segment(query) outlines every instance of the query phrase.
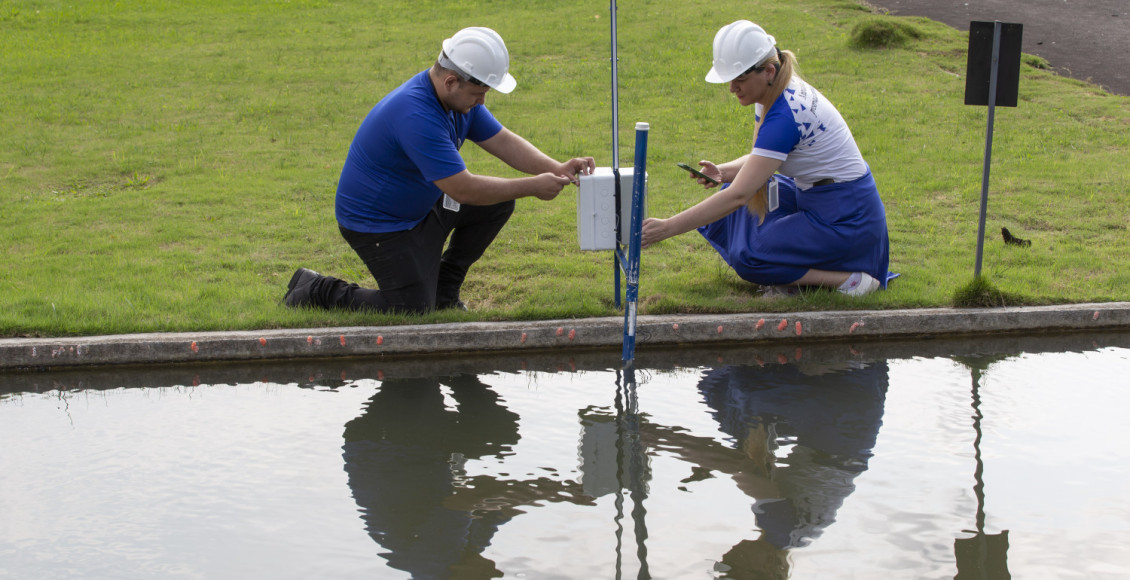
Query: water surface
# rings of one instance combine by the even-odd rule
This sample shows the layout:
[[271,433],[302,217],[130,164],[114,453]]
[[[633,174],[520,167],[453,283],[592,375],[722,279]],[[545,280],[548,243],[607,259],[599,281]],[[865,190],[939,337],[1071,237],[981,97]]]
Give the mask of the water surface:
[[349,360],[9,374],[0,377],[0,577],[25,578],[363,578],[722,578],[1122,578],[1130,575],[1130,502],[1128,432],[1130,336],[1104,335],[853,345],[828,344],[641,352],[635,370],[621,370],[617,352],[544,354],[455,360]]

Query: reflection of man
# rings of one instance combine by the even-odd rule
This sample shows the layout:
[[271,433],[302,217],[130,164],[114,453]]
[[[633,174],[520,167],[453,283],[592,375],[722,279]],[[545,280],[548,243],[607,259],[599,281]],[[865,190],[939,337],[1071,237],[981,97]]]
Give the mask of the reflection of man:
[[[461,470],[465,461],[489,457],[504,457],[519,440],[518,415],[504,407],[498,395],[470,374],[451,377],[385,380],[361,415],[345,425],[343,455],[350,488],[371,537],[384,548],[389,566],[410,572],[413,578],[484,577],[501,576],[493,562],[481,556],[500,526],[520,513],[518,506],[547,501],[590,503],[576,484],[541,478],[531,481],[505,481],[489,476],[466,477]],[[441,383],[449,387],[454,406],[446,405]]]
[[[372,538],[388,551],[383,555],[392,567],[410,572],[414,578],[449,578],[454,568],[492,573],[495,565],[481,556],[500,524],[509,518],[496,511],[485,511],[473,517],[470,511],[455,511],[442,505],[453,492],[462,460],[499,455],[518,441],[518,416],[501,405],[498,395],[484,386],[474,375],[443,378],[385,380],[362,414],[345,426],[344,460],[351,490]],[[458,409],[446,407],[440,381],[449,387]]]

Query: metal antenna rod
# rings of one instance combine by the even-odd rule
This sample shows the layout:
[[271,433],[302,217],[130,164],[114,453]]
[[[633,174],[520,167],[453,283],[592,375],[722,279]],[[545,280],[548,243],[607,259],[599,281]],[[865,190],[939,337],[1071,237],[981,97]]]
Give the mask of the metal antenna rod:
[[[617,9],[616,0],[610,0],[611,42],[611,79],[612,129],[612,169],[614,185],[614,204],[616,217],[614,230],[617,249],[621,246],[623,219],[621,215],[621,182],[619,168],[618,122],[618,70]],[[621,305],[621,262],[618,251],[613,251],[614,303],[617,310]]]
[[612,112],[612,168],[618,179],[619,159],[618,132],[618,86],[617,9],[616,0],[610,0],[611,22],[611,90]]

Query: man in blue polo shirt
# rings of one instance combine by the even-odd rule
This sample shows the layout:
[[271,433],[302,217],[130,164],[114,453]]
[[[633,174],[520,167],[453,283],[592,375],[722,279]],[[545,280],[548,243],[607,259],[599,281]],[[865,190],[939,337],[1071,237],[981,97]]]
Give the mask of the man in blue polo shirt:
[[[502,38],[490,28],[466,28],[444,41],[437,62],[384,97],[365,117],[349,149],[337,189],[335,208],[340,233],[366,264],[380,290],[368,289],[300,267],[288,284],[285,305],[382,311],[421,312],[446,308],[465,308],[458,292],[471,265],[480,258],[513,213],[515,199],[531,196],[550,201],[579,176],[596,168],[592,156],[558,162],[500,124],[483,104],[490,89],[506,94],[517,84],[509,72],[509,55]],[[473,174],[467,168],[458,150],[468,139],[529,177],[507,179]]]

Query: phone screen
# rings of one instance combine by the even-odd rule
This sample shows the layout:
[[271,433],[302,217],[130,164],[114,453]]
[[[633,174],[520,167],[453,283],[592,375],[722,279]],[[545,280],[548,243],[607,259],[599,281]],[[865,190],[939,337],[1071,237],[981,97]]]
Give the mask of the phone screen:
[[707,175],[685,163],[678,163],[677,165],[681,168],[691,173],[700,178],[705,179],[714,184],[719,184],[719,181]]

